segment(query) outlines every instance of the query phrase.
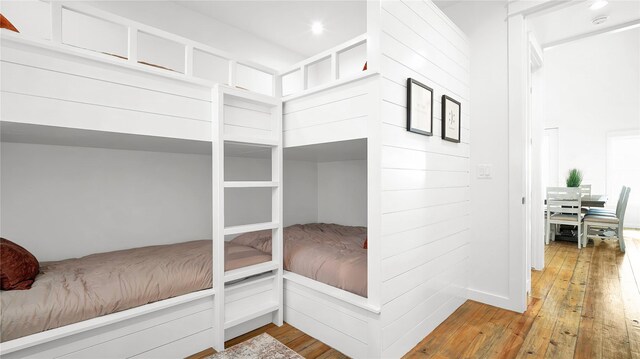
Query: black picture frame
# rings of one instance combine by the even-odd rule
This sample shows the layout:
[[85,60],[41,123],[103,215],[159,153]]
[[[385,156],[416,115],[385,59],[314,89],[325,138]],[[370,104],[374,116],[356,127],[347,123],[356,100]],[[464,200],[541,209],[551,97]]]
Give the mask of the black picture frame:
[[[448,141],[457,143],[461,143],[461,103],[458,101],[446,95],[442,95],[442,101],[441,105],[442,111],[442,139]],[[451,127],[455,128],[457,125],[457,135]],[[454,124],[456,120],[458,124]],[[456,117],[456,112],[457,112],[457,118]],[[454,121],[454,123],[450,122]]]
[[[433,89],[412,78],[407,78],[407,131],[427,136],[433,136]],[[416,124],[420,122],[415,116],[419,116],[413,108],[413,106],[418,104],[412,102],[413,95],[415,90],[423,90],[429,92],[430,95],[428,120],[429,128],[421,128]],[[423,123],[424,119],[422,119]]]

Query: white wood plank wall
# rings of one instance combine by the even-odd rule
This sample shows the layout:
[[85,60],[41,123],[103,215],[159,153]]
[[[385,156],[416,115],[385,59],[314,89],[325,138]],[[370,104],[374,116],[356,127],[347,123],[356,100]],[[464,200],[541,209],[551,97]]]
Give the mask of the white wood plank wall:
[[2,76],[1,99],[3,104],[1,114],[4,121],[146,135],[207,141],[210,140],[210,125],[211,117],[210,88],[157,76],[37,47],[7,41],[2,44]]
[[285,102],[283,114],[283,139],[285,147],[293,147],[313,144],[348,140],[367,137],[367,131],[368,107],[371,103],[370,96],[370,87],[373,82],[372,78],[366,78],[336,88],[320,92]]
[[[469,59],[468,42],[464,34],[429,0],[419,1],[383,1],[381,13],[382,132],[382,271],[382,312],[381,316],[383,357],[398,357],[407,352],[457,308],[466,298],[470,203],[469,176],[470,172]],[[434,89],[434,136],[428,137],[406,131],[406,81],[410,76]],[[441,97],[444,93],[462,102],[462,142],[458,144],[441,140]]]

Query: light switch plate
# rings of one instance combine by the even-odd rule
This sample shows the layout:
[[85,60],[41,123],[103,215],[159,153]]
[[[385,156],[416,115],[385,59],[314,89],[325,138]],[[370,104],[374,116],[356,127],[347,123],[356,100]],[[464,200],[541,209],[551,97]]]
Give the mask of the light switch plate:
[[492,177],[492,166],[489,164],[481,164],[477,165],[477,178],[482,179],[491,179]]

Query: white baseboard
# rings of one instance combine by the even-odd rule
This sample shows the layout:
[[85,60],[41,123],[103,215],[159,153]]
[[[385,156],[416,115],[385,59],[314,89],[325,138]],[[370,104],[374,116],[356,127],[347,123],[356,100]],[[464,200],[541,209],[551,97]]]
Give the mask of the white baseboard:
[[500,308],[517,312],[522,312],[517,306],[517,304],[509,298],[504,296],[489,293],[471,288],[468,288],[468,299]]

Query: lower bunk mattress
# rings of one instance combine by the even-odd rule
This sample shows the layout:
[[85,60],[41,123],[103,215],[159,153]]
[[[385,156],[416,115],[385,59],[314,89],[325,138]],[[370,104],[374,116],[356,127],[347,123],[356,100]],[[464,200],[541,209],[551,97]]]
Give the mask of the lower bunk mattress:
[[[283,266],[285,270],[301,275],[326,284],[348,291],[367,298],[367,251],[366,247],[367,233],[366,227],[345,226],[336,224],[311,223],[293,225],[284,228],[283,236],[284,242],[284,261]],[[251,247],[267,253],[271,253],[271,229],[243,234],[235,238],[230,242]]]
[[[1,338],[2,342],[78,322],[212,287],[212,240],[199,240],[188,242],[137,248],[90,255],[80,258],[41,263],[40,272],[29,290],[2,291],[1,299]],[[250,247],[225,242],[225,270],[230,270],[271,260],[271,255]]]

